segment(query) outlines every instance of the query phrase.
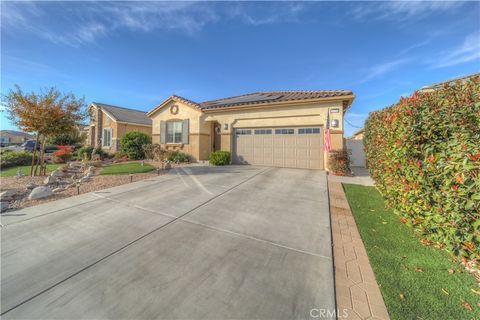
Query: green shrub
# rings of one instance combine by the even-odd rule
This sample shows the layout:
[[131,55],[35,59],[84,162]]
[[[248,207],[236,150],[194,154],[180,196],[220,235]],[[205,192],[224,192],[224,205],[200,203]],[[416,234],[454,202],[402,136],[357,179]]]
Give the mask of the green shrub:
[[178,151],[167,151],[165,156],[168,161],[176,163],[187,163],[191,161],[191,157],[189,154]]
[[78,157],[82,160],[86,157],[87,160],[91,160],[91,155],[94,149],[93,146],[83,146],[77,151]]
[[364,140],[370,173],[378,188],[385,198],[388,205],[394,208],[405,224],[412,226],[422,239],[422,243],[431,244],[446,250],[464,262],[478,260],[480,256],[480,123],[480,77],[463,83],[459,82],[431,92],[415,93],[410,98],[403,98],[395,105],[370,114],[366,122]]
[[2,169],[15,166],[19,166],[30,165],[32,161],[32,156],[33,156],[31,152],[21,151],[23,152],[13,152],[6,150],[1,153],[0,157],[1,159],[0,164],[0,168]]
[[230,159],[231,157],[230,152],[226,151],[215,151],[209,154],[209,163],[212,165],[221,166],[230,164]]
[[135,131],[127,133],[121,137],[120,141],[121,149],[128,155],[129,159],[136,160],[143,159],[145,158],[145,154],[143,146],[151,143],[151,137],[144,133]]
[[110,158],[112,157],[109,153],[105,151],[100,147],[96,148],[95,149],[95,154],[99,155],[101,160],[105,159],[106,158]]
[[328,167],[330,171],[331,172],[336,175],[342,176],[349,175],[351,174],[350,165],[350,160],[347,151],[343,150],[333,150],[329,152],[328,159]]

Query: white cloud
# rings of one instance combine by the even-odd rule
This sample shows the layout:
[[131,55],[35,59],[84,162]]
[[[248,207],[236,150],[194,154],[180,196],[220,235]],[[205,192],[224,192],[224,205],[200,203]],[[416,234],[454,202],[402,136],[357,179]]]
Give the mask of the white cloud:
[[175,30],[190,34],[199,30],[207,23],[216,21],[217,17],[212,7],[203,3],[185,2],[82,2],[78,3],[64,2],[41,3],[23,2],[8,2],[2,4],[2,26],[8,34],[20,31],[24,31],[35,34],[57,44],[65,44],[76,47],[87,43],[91,43],[116,31],[122,29],[147,32],[159,29],[168,30]]
[[[271,24],[281,21],[295,21],[304,8],[303,4],[295,3],[269,4],[263,8],[269,10],[255,10],[242,3],[220,4],[213,2],[191,2],[177,1],[173,2],[135,1],[128,1],[106,2],[97,2],[12,2],[2,3],[2,26],[8,34],[13,34],[18,31],[24,31],[35,34],[57,44],[64,44],[76,47],[96,41],[120,30],[129,30],[135,32],[148,32],[158,30],[179,32],[192,35],[201,30],[208,24],[214,23],[222,19],[236,19],[244,24],[257,25]],[[254,9],[258,8],[261,4],[257,4]]]
[[[295,22],[299,20],[299,15],[305,11],[305,4],[296,2],[284,2],[280,3],[267,3],[269,10],[254,10],[256,11],[246,10],[244,5],[240,3],[233,4],[227,9],[226,14],[229,18],[239,18],[243,23],[256,26],[258,25],[273,24],[279,22]],[[256,3],[256,6],[260,9],[262,9],[265,3]]]
[[475,61],[480,61],[480,32],[475,32],[466,36],[462,44],[452,50],[451,50],[440,55],[439,59],[431,63],[433,68],[439,68],[453,66],[464,63]]
[[404,21],[410,19],[417,19],[422,18],[428,15],[440,12],[446,12],[463,5],[463,3],[459,1],[386,1],[382,2],[372,1],[356,5],[349,12],[350,15],[359,20],[370,19],[380,19],[384,20],[389,19],[400,21]]
[[382,76],[391,72],[397,69],[401,66],[409,62],[410,60],[411,59],[404,58],[401,58],[394,60],[384,63],[375,65],[372,67],[367,71],[367,75],[359,82],[363,83]]

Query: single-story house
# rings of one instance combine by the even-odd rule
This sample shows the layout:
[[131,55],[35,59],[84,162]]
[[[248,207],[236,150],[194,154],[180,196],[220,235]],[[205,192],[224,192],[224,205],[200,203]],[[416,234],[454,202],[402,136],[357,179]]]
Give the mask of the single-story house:
[[137,131],[152,135],[152,121],[143,111],[110,105],[101,103],[93,102],[88,109],[91,117],[87,140],[88,144],[96,148],[100,147],[107,152],[112,153],[120,150],[120,139],[126,132]]
[[326,168],[326,158],[324,148],[324,134],[328,120],[330,124],[331,149],[343,149],[343,115],[354,100],[354,94],[348,90],[316,90],[312,91],[282,91],[260,92],[202,102],[197,102],[175,95],[171,96],[147,113],[152,120],[152,140],[168,150],[179,150],[187,153],[197,160],[207,160],[211,151],[222,150],[231,152],[233,164],[248,164],[283,167],[322,169]]
[[11,145],[19,145],[23,143],[28,140],[30,140],[34,138],[34,136],[30,134],[24,132],[12,130],[0,130],[0,143],[2,146]]

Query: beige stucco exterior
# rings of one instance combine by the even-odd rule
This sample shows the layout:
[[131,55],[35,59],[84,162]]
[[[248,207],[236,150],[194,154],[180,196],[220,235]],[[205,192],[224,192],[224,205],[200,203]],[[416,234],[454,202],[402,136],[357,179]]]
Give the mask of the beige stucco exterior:
[[[323,99],[319,101],[301,101],[278,104],[263,104],[259,106],[241,106],[241,107],[216,110],[202,110],[182,101],[171,98],[148,113],[153,122],[152,131],[153,143],[160,143],[160,121],[177,121],[189,119],[189,144],[161,144],[165,149],[178,150],[188,153],[196,160],[207,160],[210,152],[214,151],[214,125],[220,126],[221,142],[217,149],[234,152],[232,140],[234,129],[239,128],[311,126],[320,126],[324,129],[326,125],[328,112],[332,124],[333,120],[338,120],[338,127],[331,129],[331,139],[332,149],[344,149],[343,128],[343,117],[346,97],[333,99]],[[178,106],[178,113],[174,114],[171,110],[172,105]]]
[[[114,119],[107,113],[100,109],[98,109],[93,104],[91,108],[92,118],[90,125],[90,129],[88,132],[87,143],[97,148],[100,147],[105,151],[109,153],[114,153],[120,150],[120,138],[125,134],[129,132],[136,131],[142,132],[151,136],[152,134],[152,127],[148,125],[144,125],[124,122],[119,122]],[[104,146],[100,135],[103,134],[103,129],[111,129],[112,135],[112,141],[111,146]]]

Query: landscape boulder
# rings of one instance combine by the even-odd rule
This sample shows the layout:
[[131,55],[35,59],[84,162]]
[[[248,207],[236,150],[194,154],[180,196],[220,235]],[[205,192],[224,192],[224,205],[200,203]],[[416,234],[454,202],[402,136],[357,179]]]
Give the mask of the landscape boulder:
[[64,176],[64,172],[58,169],[54,170],[53,172],[51,172],[50,176],[55,178],[62,177]]
[[9,203],[5,201],[0,201],[0,212],[2,212],[6,211],[9,207]]
[[28,183],[26,186],[26,188],[29,190],[33,190],[36,186],[37,188],[37,185],[33,183]]
[[30,200],[34,200],[48,197],[52,195],[53,194],[51,189],[49,187],[45,186],[40,186],[33,189],[28,198]]
[[0,201],[11,201],[15,199],[17,197],[22,195],[23,193],[18,190],[12,189],[8,189],[10,190],[6,190],[0,193]]
[[57,183],[57,178],[56,178],[52,176],[48,176],[44,181],[45,186],[46,185],[48,185],[52,184]]

